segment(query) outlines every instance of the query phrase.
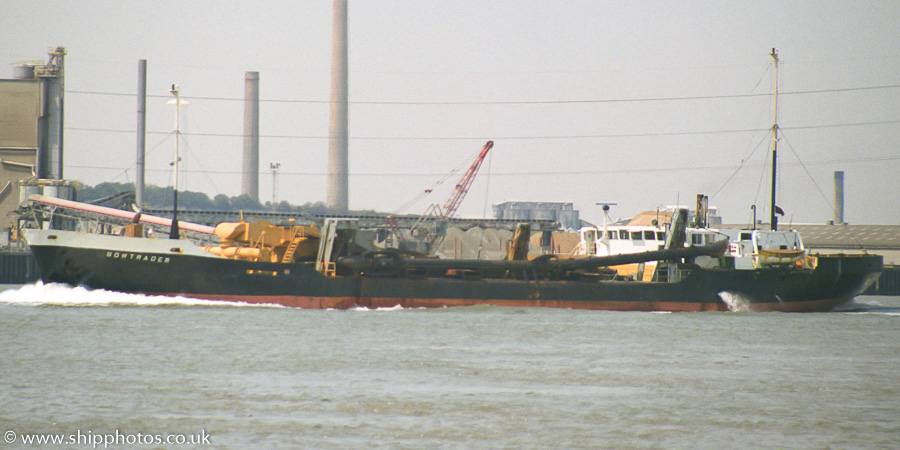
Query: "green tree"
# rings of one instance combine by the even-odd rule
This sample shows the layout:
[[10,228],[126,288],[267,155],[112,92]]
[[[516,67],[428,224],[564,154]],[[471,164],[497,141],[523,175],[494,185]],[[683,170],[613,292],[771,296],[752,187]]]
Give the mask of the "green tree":
[[[190,191],[179,191],[179,209],[234,211],[240,210],[249,211],[258,211],[271,210],[288,213],[297,212],[301,208],[286,201],[282,201],[275,204],[268,202],[264,205],[245,194],[235,197],[229,197],[224,194],[218,194],[211,200],[206,193]],[[124,192],[134,193],[134,185],[126,183],[105,182],[94,186],[81,185],[76,193],[78,201],[88,202]],[[173,188],[169,186],[161,187],[148,184],[145,188],[144,197],[144,206],[150,209],[168,209],[172,207],[173,201]],[[302,210],[309,214],[323,216],[340,214],[340,212],[327,207],[322,201],[313,203],[309,201],[302,206]],[[358,214],[375,215],[382,214],[371,210],[352,212],[350,214]]]
[[213,205],[215,210],[231,210],[232,208],[231,201],[229,197],[223,194],[219,194],[214,197],[213,201]]

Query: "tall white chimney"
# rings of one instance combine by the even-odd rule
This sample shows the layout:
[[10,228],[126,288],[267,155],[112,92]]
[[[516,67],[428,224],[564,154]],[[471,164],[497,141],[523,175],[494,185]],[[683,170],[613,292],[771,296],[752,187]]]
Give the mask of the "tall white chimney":
[[348,58],[347,35],[347,0],[333,0],[333,33],[330,112],[329,131],[328,175],[326,204],[330,208],[344,212],[348,210]]
[[844,171],[834,171],[834,222],[836,225],[840,225],[844,223]]
[[245,72],[245,81],[244,120],[243,145],[242,182],[241,194],[246,194],[255,201],[259,202],[259,72]]

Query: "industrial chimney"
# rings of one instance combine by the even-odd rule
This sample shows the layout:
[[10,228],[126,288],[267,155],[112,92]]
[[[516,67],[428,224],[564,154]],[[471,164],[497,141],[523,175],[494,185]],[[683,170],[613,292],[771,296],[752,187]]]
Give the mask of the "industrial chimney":
[[834,224],[839,225],[844,224],[844,171],[834,171]]
[[332,59],[331,92],[329,131],[328,175],[326,204],[330,208],[344,212],[348,210],[348,69],[347,29],[347,0],[333,0],[333,36]]
[[244,121],[243,144],[242,185],[242,194],[246,194],[255,201],[259,202],[259,72],[245,72],[245,81]]
[[144,199],[145,177],[145,154],[146,132],[146,91],[147,69],[147,60],[141,59],[138,64],[137,120],[136,144],[135,197],[135,202],[138,207],[143,207]]

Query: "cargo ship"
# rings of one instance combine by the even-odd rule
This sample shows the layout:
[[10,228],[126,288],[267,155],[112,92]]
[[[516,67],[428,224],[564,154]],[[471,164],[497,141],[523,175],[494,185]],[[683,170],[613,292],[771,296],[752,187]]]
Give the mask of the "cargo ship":
[[[590,235],[591,251],[582,258],[565,258],[555,254],[527,258],[528,232],[518,229],[505,261],[436,258],[395,249],[367,250],[355,244],[354,220],[325,219],[322,223],[277,225],[263,221],[218,224],[215,229],[177,221],[178,144],[176,139],[173,219],[150,217],[122,211],[102,211],[88,206],[68,205],[57,199],[34,199],[56,207],[73,207],[118,217],[135,216],[119,235],[52,229],[53,218],[37,219],[37,228],[23,230],[44,282],[140,294],[179,296],[234,302],[263,303],[308,308],[445,307],[483,305],[637,311],[828,311],[860,294],[879,278],[884,260],[878,255],[806,255],[801,241],[771,249],[760,244],[762,233],[754,232],[731,243],[723,232],[710,242],[686,243],[686,210],[681,210],[666,232],[664,246],[646,251],[598,255],[598,249],[612,239],[611,233]],[[450,218],[493,141],[489,141],[464,177],[441,217]],[[771,228],[770,236],[792,236],[778,233],[775,197],[778,121],[773,126]],[[218,242],[208,246],[180,238],[182,230],[218,237]],[[142,228],[145,223],[170,228],[168,237],[149,236]],[[630,230],[618,230],[617,238],[634,240]],[[620,270],[623,266],[634,267],[633,273]],[[752,265],[746,262],[751,253],[756,259]],[[777,51],[772,50],[777,72]]]
[[[326,219],[321,225],[277,225],[260,220],[220,224],[213,230],[219,241],[217,245],[200,245],[186,238],[151,237],[140,227],[154,218],[140,218],[116,235],[67,230],[23,229],[44,283],[59,283],[113,291],[308,308],[425,308],[482,305],[633,311],[778,311],[793,312],[826,311],[851,300],[875,281],[883,268],[881,255],[810,255],[807,264],[771,264],[748,270],[735,268],[734,257],[727,255],[728,240],[687,247],[668,236],[665,248],[636,253],[570,259],[546,254],[529,259],[516,250],[528,237],[515,237],[508,260],[441,259],[389,249],[368,251],[354,243],[355,229],[353,220]],[[648,278],[621,277],[614,267],[630,264],[652,264],[653,275]],[[699,266],[694,260],[713,257],[721,262],[715,267]],[[188,229],[192,224],[178,223]]]

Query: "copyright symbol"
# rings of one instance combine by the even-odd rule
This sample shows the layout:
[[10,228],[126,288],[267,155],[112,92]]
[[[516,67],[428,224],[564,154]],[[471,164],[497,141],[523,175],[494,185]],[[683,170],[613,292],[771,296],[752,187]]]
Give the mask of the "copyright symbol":
[[16,440],[16,434],[14,431],[10,430],[5,433],[4,436],[6,443],[10,444],[15,442]]

